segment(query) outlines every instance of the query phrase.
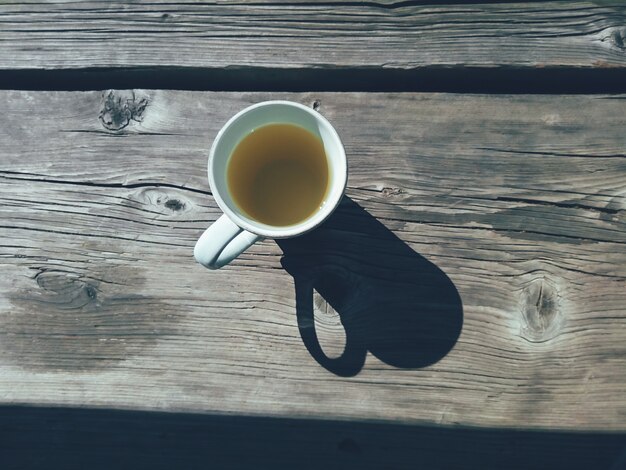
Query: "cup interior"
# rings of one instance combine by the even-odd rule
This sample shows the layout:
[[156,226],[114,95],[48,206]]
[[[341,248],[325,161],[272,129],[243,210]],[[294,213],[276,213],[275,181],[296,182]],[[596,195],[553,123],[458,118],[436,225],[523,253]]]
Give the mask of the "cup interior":
[[[337,206],[344,192],[347,180],[347,165],[344,148],[337,133],[329,122],[317,112],[301,104],[285,101],[270,101],[257,104],[245,109],[230,119],[218,134],[211,149],[208,168],[209,180],[214,196],[220,207],[232,220],[243,228],[259,235],[275,238],[281,238],[293,236],[309,231],[328,217]],[[264,224],[249,217],[238,208],[231,196],[227,181],[227,170],[230,157],[238,143],[255,129],[270,124],[293,124],[303,128],[320,138],[323,143],[329,170],[329,189],[322,207],[307,218],[297,224],[286,226],[275,226]]]

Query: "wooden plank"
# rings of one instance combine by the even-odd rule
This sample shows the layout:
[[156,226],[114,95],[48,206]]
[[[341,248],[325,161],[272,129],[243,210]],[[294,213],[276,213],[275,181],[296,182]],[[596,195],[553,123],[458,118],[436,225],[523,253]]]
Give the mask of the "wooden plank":
[[[0,92],[4,110],[0,117],[0,398],[3,404],[86,406],[347,420],[376,420],[428,424],[624,432],[626,428],[626,249],[626,173],[625,96],[492,96],[432,94],[306,94],[215,93],[137,90],[109,92]],[[192,251],[196,238],[220,213],[208,191],[205,172],[207,150],[217,131],[233,113],[249,104],[271,98],[284,98],[317,105],[336,126],[345,142],[351,171],[347,199],[325,228],[305,238],[283,242],[263,241],[222,271],[211,272],[194,263]]]
[[464,4],[460,2],[424,5],[419,2],[362,1],[304,2],[297,1],[179,2],[153,0],[125,2],[92,1],[4,2],[0,5],[0,69],[53,69],[175,67],[214,69],[243,67],[297,69],[335,69],[339,67],[414,70],[456,67],[575,68],[623,68],[626,64],[626,3],[615,1],[533,2]]

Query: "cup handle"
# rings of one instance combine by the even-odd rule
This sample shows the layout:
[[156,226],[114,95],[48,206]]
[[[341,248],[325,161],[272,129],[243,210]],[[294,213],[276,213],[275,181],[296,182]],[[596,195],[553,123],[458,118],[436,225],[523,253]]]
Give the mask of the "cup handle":
[[196,243],[194,250],[194,256],[197,262],[210,269],[218,269],[229,263],[262,237],[247,231],[241,228],[232,221],[227,215],[224,214],[218,219],[204,232]]

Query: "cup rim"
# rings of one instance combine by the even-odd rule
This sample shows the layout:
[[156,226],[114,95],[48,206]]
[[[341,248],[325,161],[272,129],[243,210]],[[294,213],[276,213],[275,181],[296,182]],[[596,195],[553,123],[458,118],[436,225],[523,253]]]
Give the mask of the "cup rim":
[[[327,119],[318,112],[300,103],[286,100],[269,100],[254,104],[243,109],[231,117],[221,128],[214,140],[209,153],[207,173],[212,194],[221,210],[234,222],[243,229],[260,236],[277,239],[294,237],[311,231],[326,221],[339,205],[347,188],[348,170],[348,164],[343,143],[337,131]],[[332,138],[338,142],[345,166],[345,172],[343,180],[336,183],[336,185],[341,184],[341,190],[336,200],[330,201],[317,213],[324,212],[324,216],[316,220],[312,220],[312,216],[297,224],[284,227],[278,227],[258,222],[254,226],[238,213],[233,211],[224,201],[218,191],[212,170],[213,162],[218,144],[227,130],[239,119],[244,115],[259,108],[274,105],[283,105],[297,108],[307,113],[323,123],[330,131]]]

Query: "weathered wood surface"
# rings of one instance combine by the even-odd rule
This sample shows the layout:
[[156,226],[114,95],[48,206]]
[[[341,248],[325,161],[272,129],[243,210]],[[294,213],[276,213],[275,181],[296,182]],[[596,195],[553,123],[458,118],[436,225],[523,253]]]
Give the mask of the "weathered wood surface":
[[[473,96],[434,94],[239,94],[135,90],[131,92],[1,92],[0,139],[0,400],[5,404],[87,406],[320,419],[378,420],[411,423],[577,431],[626,431],[626,141],[625,96]],[[205,173],[207,150],[213,137],[230,115],[249,104],[271,98],[286,98],[317,105],[341,133],[350,160],[349,197],[325,228],[304,239],[285,242],[263,241],[225,269],[213,273],[194,263],[192,251],[196,238],[220,213],[208,191]],[[347,352],[340,359],[344,330],[333,307],[347,328]],[[321,348],[312,334],[312,309]]]
[[174,2],[153,0],[119,2],[97,1],[0,2],[0,69],[67,69],[103,67],[188,67],[214,69],[243,67],[296,69],[349,67],[397,69],[430,69],[438,67],[507,67],[530,68],[570,67],[597,68],[626,66],[626,3],[620,1],[485,3],[474,4],[425,2],[359,1],[314,2],[304,1]]

